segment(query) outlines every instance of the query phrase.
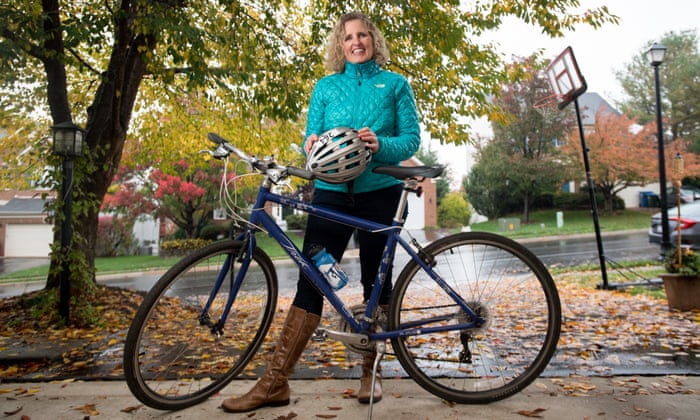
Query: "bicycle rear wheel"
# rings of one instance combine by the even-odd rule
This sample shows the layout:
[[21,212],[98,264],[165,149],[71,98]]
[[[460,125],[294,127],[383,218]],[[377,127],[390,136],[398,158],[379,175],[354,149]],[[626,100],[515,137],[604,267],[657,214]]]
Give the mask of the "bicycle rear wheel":
[[[509,239],[493,234],[478,232],[466,232],[439,239],[424,250],[435,261],[434,269],[444,280],[487,323],[477,328],[428,333],[392,339],[393,351],[407,373],[422,387],[436,396],[458,403],[488,403],[508,397],[518,392],[534,381],[544,369],[555,351],[561,327],[561,311],[559,298],[552,278],[538,258],[523,246]],[[437,327],[468,323],[470,319],[415,261],[411,261],[398,276],[391,303],[389,325],[391,330],[412,326],[416,328]]]
[[[162,276],[145,297],[128,331],[124,352],[124,370],[127,383],[134,396],[145,404],[155,409],[176,410],[195,405],[221,389],[243,370],[262,343],[273,319],[278,293],[277,279],[273,264],[265,253],[257,249],[244,276],[225,322],[220,329],[214,326],[220,319],[241,264],[237,257],[243,252],[243,242],[228,240],[215,243],[192,253],[181,260]],[[217,294],[213,294],[214,285],[221,272],[224,280]],[[227,271],[223,267],[226,262],[231,263]],[[204,309],[211,298],[208,309]]]

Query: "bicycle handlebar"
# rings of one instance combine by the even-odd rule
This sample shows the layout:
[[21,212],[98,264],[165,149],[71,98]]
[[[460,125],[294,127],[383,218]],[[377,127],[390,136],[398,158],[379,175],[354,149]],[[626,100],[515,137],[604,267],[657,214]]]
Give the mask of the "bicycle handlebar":
[[268,171],[278,172],[271,178],[280,178],[279,172],[281,172],[281,178],[288,176],[294,176],[309,180],[315,179],[315,175],[312,172],[305,169],[287,165],[287,166],[279,165],[273,158],[259,159],[254,156],[249,155],[236,147],[225,139],[214,133],[209,133],[208,138],[213,142],[219,145],[216,151],[212,152],[213,157],[220,159],[226,157],[231,153],[233,153],[259,171],[267,175],[271,175]]

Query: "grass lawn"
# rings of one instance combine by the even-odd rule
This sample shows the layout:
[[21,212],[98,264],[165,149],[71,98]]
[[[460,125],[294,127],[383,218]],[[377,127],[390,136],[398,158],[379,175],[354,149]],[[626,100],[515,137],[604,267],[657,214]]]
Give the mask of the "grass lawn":
[[[122,257],[106,257],[96,258],[95,263],[96,270],[98,274],[103,274],[123,272],[135,272],[162,269],[167,269],[176,263],[181,257],[162,258],[158,256],[124,256]],[[0,283],[22,281],[45,280],[47,277],[49,269],[49,264],[3,275],[0,275]],[[262,234],[256,236],[259,247],[265,250],[272,259],[284,257],[286,254],[280,246],[267,235]],[[303,238],[300,235],[291,233],[290,238],[301,248]]]
[[[568,235],[595,232],[592,214],[589,210],[563,211],[563,227],[557,228],[557,210],[545,210],[531,213],[529,224],[521,223],[519,228],[512,230],[502,230],[497,219],[471,225],[471,229],[475,231],[484,231],[496,233],[513,238],[524,238],[560,235]],[[651,212],[636,210],[626,210],[613,214],[599,214],[599,222],[602,233],[615,231],[648,229],[650,222]],[[521,214],[506,216],[519,219]]]
[[[593,220],[590,211],[564,211],[564,224],[563,228],[557,228],[556,215],[556,209],[532,212],[530,223],[526,224],[521,224],[519,229],[511,231],[502,231],[499,227],[498,219],[472,225],[472,230],[493,232],[516,239],[523,238],[590,233],[594,232]],[[173,265],[179,258],[163,258],[156,256],[126,256],[124,257],[97,258],[95,262],[97,273],[102,274],[121,272],[145,271],[157,269],[166,269]],[[626,210],[612,215],[605,215],[601,214],[599,218],[602,232],[642,229],[648,228],[651,213],[637,210]],[[0,283],[7,282],[39,280],[47,279],[49,265],[34,268],[0,276]],[[279,245],[266,235],[262,234],[257,236],[258,244],[272,259],[285,257],[285,253]],[[290,237],[301,248],[302,236],[293,232]],[[512,215],[517,218],[521,215]]]

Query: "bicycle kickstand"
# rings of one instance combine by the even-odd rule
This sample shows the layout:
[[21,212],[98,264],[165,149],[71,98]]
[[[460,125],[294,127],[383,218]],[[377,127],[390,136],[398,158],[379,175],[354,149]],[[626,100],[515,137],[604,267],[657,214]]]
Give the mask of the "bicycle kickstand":
[[386,344],[384,341],[376,342],[376,354],[375,359],[373,364],[371,385],[370,388],[370,395],[368,413],[368,420],[372,419],[375,386],[376,384],[377,372],[380,362],[384,355],[386,351]]

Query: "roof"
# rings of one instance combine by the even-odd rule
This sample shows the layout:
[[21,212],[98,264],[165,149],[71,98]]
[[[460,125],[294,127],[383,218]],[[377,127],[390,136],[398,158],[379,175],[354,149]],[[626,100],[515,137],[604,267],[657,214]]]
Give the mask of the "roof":
[[593,126],[595,123],[595,118],[599,110],[603,109],[603,112],[608,112],[618,116],[622,114],[597,93],[593,92],[586,92],[577,98],[581,114],[582,122],[584,126]]
[[9,201],[4,205],[0,206],[0,215],[10,215],[8,214],[16,215],[20,214],[25,215],[40,215],[45,214],[45,208],[44,210],[45,200],[38,198],[16,198]]

